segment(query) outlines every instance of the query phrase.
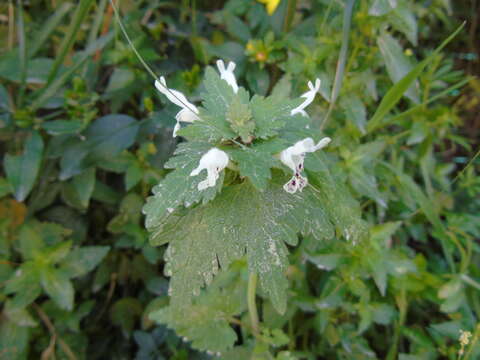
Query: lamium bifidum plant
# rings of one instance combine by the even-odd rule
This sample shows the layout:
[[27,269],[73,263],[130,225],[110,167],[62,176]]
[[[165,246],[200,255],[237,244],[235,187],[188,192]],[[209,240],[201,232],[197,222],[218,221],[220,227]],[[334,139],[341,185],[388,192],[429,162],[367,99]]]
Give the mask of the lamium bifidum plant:
[[[170,305],[150,314],[150,318],[172,328],[195,348],[221,354],[234,346],[238,335],[229,325],[241,323],[238,317],[248,311],[250,333],[270,344],[281,343],[281,334],[273,334],[259,327],[255,304],[255,290],[258,277],[260,296],[282,315],[287,311],[289,299],[287,275],[289,248],[302,242],[313,250],[319,243],[336,240],[357,243],[367,235],[368,230],[361,218],[361,209],[336,171],[335,141],[325,136],[311,122],[305,109],[313,100],[320,87],[320,80],[308,83],[308,91],[298,98],[289,99],[289,81],[281,80],[268,97],[253,95],[237,84],[234,74],[235,64],[230,62],[226,67],[222,60],[217,60],[218,73],[213,67],[206,67],[203,84],[202,105],[197,108],[180,91],[169,89],[164,77],[154,82],[157,89],[180,108],[173,136],[183,136],[173,156],[165,165],[171,172],[156,186],[143,209],[152,246],[166,245],[164,274],[170,277],[169,289]],[[242,261],[247,263],[248,279],[233,281],[242,275],[235,270]]]

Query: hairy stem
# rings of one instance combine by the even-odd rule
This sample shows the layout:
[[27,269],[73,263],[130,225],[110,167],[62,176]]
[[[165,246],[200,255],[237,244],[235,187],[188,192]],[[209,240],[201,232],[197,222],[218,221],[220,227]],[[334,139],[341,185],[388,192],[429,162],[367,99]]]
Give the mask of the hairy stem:
[[247,302],[250,318],[252,329],[253,335],[257,337],[259,334],[259,321],[257,309],[256,304],[256,288],[258,277],[256,273],[252,272],[249,276],[248,284],[247,297]]

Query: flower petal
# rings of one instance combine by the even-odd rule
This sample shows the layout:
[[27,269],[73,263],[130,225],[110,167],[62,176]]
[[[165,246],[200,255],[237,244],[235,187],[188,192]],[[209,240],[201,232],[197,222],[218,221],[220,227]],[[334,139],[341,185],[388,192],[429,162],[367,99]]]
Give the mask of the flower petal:
[[233,89],[233,90],[236,94],[238,91],[238,87],[235,76],[233,72],[236,66],[237,65],[233,62],[229,62],[226,69],[223,60],[219,60],[215,63],[217,64],[218,71],[219,69],[221,79],[225,80]]
[[170,101],[178,106],[182,107],[184,109],[188,109],[192,112],[198,114],[198,110],[197,107],[188,101],[184,94],[179,91],[174,89],[170,89],[167,87],[165,78],[160,76],[160,81],[156,80],[155,82],[155,86],[157,89],[159,91],[167,97],[169,101]]
[[217,179],[218,181],[220,171],[222,171],[228,164],[229,160],[228,156],[225,152],[220,150],[216,148],[212,148],[201,157],[198,167],[193,170],[190,174],[190,176],[195,176],[199,175],[202,170],[207,169],[207,179],[201,181],[198,185],[198,190],[201,191],[209,187],[215,186]]

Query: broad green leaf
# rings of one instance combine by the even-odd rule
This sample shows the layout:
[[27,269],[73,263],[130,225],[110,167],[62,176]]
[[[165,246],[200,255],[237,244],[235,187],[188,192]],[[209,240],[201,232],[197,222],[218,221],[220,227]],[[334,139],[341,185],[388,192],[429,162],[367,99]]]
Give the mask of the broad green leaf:
[[303,102],[303,98],[291,100],[280,97],[275,97],[271,96],[266,98],[256,95],[251,100],[250,104],[255,124],[255,134],[257,138],[264,139],[278,134],[278,130],[284,127],[287,122],[295,123],[298,117],[302,115],[290,116],[291,110],[292,110]]
[[[226,119],[226,115],[235,95],[232,88],[228,85],[226,81],[222,80],[215,70],[211,67],[207,67],[205,73],[204,86],[206,91],[201,94],[203,101],[199,115],[200,119],[180,130],[178,134],[190,140],[201,141],[213,143],[220,141],[222,139],[234,139],[238,135],[231,129],[230,124]],[[239,94],[245,94],[248,102],[248,94],[243,90],[239,90]]]
[[255,123],[252,119],[252,113],[249,106],[248,101],[248,96],[245,103],[242,101],[241,97],[237,95],[233,99],[226,113],[226,120],[229,122],[232,129],[235,133],[239,135],[243,142],[246,143],[250,142],[253,137],[253,132],[255,128]]
[[356,95],[349,94],[341,98],[340,105],[345,112],[346,118],[348,122],[352,122],[362,134],[366,134],[366,127],[367,117],[365,105],[363,103]]
[[190,172],[198,166],[200,159],[212,146],[206,143],[197,143],[189,142],[180,144],[174,154],[175,156],[168,161],[165,165],[166,168],[173,168],[177,169],[170,173],[156,186],[152,190],[154,195],[148,198],[146,204],[143,209],[143,212],[146,216],[145,226],[151,233],[151,244],[158,245],[165,242],[158,234],[162,227],[163,222],[178,206],[183,205],[187,207],[193,204],[201,201],[205,203],[213,199],[217,193],[222,189],[224,172],[223,170],[215,186],[202,191],[198,191],[198,183],[206,178],[206,174],[205,170],[196,176],[190,176]]
[[42,252],[42,256],[47,263],[50,264],[56,264],[65,258],[70,252],[72,244],[72,240],[67,240],[69,241],[64,241],[57,244],[47,249]]
[[46,268],[42,268],[40,276],[41,285],[45,291],[56,304],[62,309],[70,311],[73,309],[74,295],[74,290],[73,286],[68,277],[61,269],[57,269],[49,267],[44,267]]
[[30,329],[27,327],[17,325],[15,322],[6,317],[2,316],[0,319],[0,353],[2,358],[12,360],[26,360],[28,355],[28,348],[30,337]]
[[307,260],[308,260],[320,269],[323,270],[329,271],[335,269],[338,265],[343,259],[341,259],[345,257],[340,254],[321,254],[317,255],[308,255],[306,256]]
[[390,21],[395,29],[403,33],[411,43],[412,45],[417,46],[418,38],[418,27],[416,18],[412,11],[404,4],[399,4],[389,16]]
[[397,0],[374,0],[374,2],[373,3],[369,9],[369,15],[376,16],[381,16],[386,14],[391,11],[391,10],[397,6]]
[[327,166],[327,158],[322,152],[317,152],[306,157],[305,166],[309,175],[308,179],[313,186],[319,199],[324,205],[330,219],[345,238],[355,244],[365,238],[368,234],[368,229],[366,224],[361,218],[361,212],[359,204],[352,198],[347,187],[338,178]]
[[235,331],[230,327],[228,319],[241,314],[246,310],[246,282],[243,278],[241,272],[237,272],[232,268],[229,272],[218,276],[208,289],[195,299],[195,303],[187,308],[178,308],[171,305],[150,313],[149,318],[154,321],[165,324],[175,330],[177,334],[183,337],[185,341],[191,342],[192,347],[202,351],[221,352],[231,348],[237,339]]
[[[401,46],[397,40],[387,33],[385,33],[377,38],[377,43],[386,65],[389,76],[394,83],[397,83],[405,77],[412,69],[414,67],[412,61],[405,55]],[[419,103],[418,87],[418,83],[413,82],[413,83],[406,91],[405,95],[415,103]]]
[[104,258],[108,252],[110,248],[109,246],[87,246],[73,249],[63,261],[60,265],[61,271],[69,278],[73,278],[82,276],[93,270]]
[[318,240],[332,237],[333,231],[322,204],[315,193],[306,188],[303,193],[289,194],[284,191],[281,183],[272,183],[264,192],[260,192],[248,182],[227,187],[213,202],[194,208],[170,226],[166,226],[163,233],[158,235],[165,242],[170,242],[166,255],[166,274],[172,276],[170,284],[173,303],[181,307],[189,305],[193,296],[197,294],[204,283],[209,283],[220,267],[225,268],[234,260],[246,253],[250,272],[258,273],[261,287],[271,300],[277,311],[283,313],[286,308],[286,290],[288,283],[283,273],[288,263],[287,259],[288,251],[285,243],[294,246],[297,242],[297,233],[311,234]]
[[11,301],[8,300],[4,303],[3,314],[10,320],[14,323],[19,326],[26,327],[34,327],[38,325],[37,321],[31,316],[27,309],[23,307],[19,307],[13,306]]
[[46,246],[43,240],[42,235],[35,227],[29,224],[25,224],[20,228],[19,241],[19,249],[23,259],[26,260],[31,260],[38,256]]
[[41,291],[39,277],[39,268],[33,263],[30,261],[21,265],[13,274],[7,282],[4,290],[6,294],[15,294],[12,300],[12,305],[16,307],[24,307],[30,304],[40,295]]
[[44,146],[43,141],[39,133],[35,131],[31,135],[26,142],[24,152],[22,155],[15,156],[6,154],[4,160],[4,165],[8,180],[13,189],[14,195],[17,200],[21,202],[24,201],[30,192],[34,184],[40,168]]
[[70,206],[82,209],[86,209],[89,205],[90,199],[93,193],[95,185],[95,168],[90,168],[75,176],[71,180],[71,181],[63,183],[62,190],[62,194],[63,198]]
[[124,335],[127,339],[134,328],[136,319],[141,315],[143,310],[141,302],[138,299],[130,297],[125,297],[115,302],[111,308],[110,312],[111,322],[115,325],[120,326]]
[[378,127],[392,108],[396,105],[403,95],[415,80],[422,72],[424,69],[438,54],[464,27],[466,23],[464,23],[456,29],[443,43],[434,50],[432,54],[417,65],[388,91],[381,101],[381,102],[376,111],[368,123],[367,128],[368,132],[370,133]]
[[254,186],[261,190],[261,191],[265,189],[271,176],[270,168],[276,165],[279,162],[270,153],[257,150],[254,148],[236,149],[226,150],[232,160],[238,164],[240,175],[248,177]]
[[81,172],[99,161],[103,159],[109,159],[116,155],[133,144],[137,135],[139,124],[135,119],[129,116],[120,114],[111,114],[98,119],[91,125],[87,129],[84,134],[85,140],[79,140],[74,144],[70,145],[64,153],[60,162],[61,168],[60,179],[65,180]]
[[55,136],[66,134],[74,134],[80,132],[83,128],[83,122],[79,120],[52,120],[54,121],[49,121],[42,124],[42,128],[47,131],[50,135]]

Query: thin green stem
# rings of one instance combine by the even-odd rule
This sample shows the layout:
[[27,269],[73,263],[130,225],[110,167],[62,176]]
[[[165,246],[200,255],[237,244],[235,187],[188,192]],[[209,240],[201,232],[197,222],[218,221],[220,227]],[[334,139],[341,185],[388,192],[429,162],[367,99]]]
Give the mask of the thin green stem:
[[323,121],[320,126],[320,130],[324,129],[329,119],[334,107],[340,91],[344,76],[347,57],[349,42],[349,37],[354,4],[355,4],[355,0],[348,0],[348,1],[345,7],[343,22],[342,39],[342,43],[340,51],[339,59],[337,65],[336,73],[329,107],[326,115]]
[[17,33],[19,46],[20,80],[20,87],[18,97],[17,107],[21,109],[26,88],[27,68],[27,60],[25,31],[24,27],[23,10],[23,5],[21,0],[17,0]]
[[294,16],[296,8],[297,2],[297,0],[288,0],[287,8],[284,20],[283,29],[284,32],[287,33],[290,31]]
[[247,302],[248,308],[252,329],[253,335],[257,337],[259,334],[259,319],[256,304],[256,289],[258,277],[256,273],[252,272],[249,276],[248,284],[247,297]]

